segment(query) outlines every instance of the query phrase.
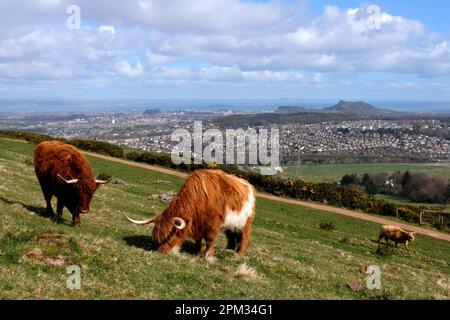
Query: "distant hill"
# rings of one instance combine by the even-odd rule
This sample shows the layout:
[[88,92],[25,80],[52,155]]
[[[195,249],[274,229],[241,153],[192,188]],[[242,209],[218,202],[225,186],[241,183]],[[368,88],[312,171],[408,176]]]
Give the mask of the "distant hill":
[[281,106],[275,111],[275,113],[288,114],[299,113],[306,112],[310,112],[314,110],[299,106]]
[[372,115],[391,115],[399,113],[391,110],[377,108],[365,102],[359,101],[354,102],[352,101],[348,101],[340,100],[336,105],[321,109],[322,112],[333,113],[339,113],[357,115],[371,116]]
[[306,108],[302,106],[280,106],[274,113],[283,114],[310,113],[328,113],[349,115],[358,116],[377,116],[381,115],[386,116],[398,115],[401,113],[387,109],[377,108],[370,104],[362,101],[347,101],[341,100],[335,105],[328,107],[320,109],[312,109]]
[[245,128],[249,126],[255,127],[262,126],[270,126],[274,124],[306,124],[333,121],[363,120],[368,118],[368,116],[364,116],[339,113],[327,113],[316,111],[314,112],[282,113],[268,113],[246,114],[241,114],[218,117],[213,119],[213,123],[220,128]]
[[281,106],[273,113],[240,114],[215,118],[214,123],[220,127],[226,128],[254,126],[264,126],[276,124],[299,124],[314,123],[330,121],[342,121],[370,119],[381,117],[392,117],[396,118],[401,117],[410,116],[410,114],[403,112],[399,112],[375,107],[365,102],[358,101],[356,102],[340,100],[336,105],[320,109],[311,109],[301,106]]
[[162,112],[161,109],[148,109],[144,111],[144,114],[148,115],[152,115],[161,113]]

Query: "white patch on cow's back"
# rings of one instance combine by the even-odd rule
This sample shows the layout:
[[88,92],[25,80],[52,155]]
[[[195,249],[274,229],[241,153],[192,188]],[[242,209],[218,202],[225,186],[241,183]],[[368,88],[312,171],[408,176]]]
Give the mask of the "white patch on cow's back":
[[255,200],[254,193],[252,187],[245,183],[248,189],[248,196],[247,200],[243,204],[243,205],[240,211],[235,211],[228,209],[226,213],[225,220],[221,228],[223,230],[230,230],[235,231],[242,230],[246,224],[248,220],[248,218],[252,216],[254,212]]
[[396,226],[386,225],[385,225],[381,227],[383,228],[381,229],[388,230],[400,230],[402,229]]

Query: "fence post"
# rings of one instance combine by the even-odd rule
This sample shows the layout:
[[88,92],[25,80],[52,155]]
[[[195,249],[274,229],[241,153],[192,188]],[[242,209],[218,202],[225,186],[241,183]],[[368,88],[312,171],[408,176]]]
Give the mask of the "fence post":
[[419,224],[422,225],[423,214],[423,210],[421,210],[419,216]]
[[398,204],[396,207],[396,217],[398,220],[399,217]]

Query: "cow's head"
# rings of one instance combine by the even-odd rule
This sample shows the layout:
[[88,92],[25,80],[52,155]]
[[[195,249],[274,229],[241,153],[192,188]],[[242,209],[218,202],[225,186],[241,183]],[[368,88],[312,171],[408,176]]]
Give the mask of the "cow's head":
[[415,239],[414,234],[417,232],[408,231],[404,231],[404,236],[406,239],[406,240],[410,242],[414,240]]
[[95,192],[100,186],[110,181],[97,180],[92,178],[82,179],[71,179],[69,180],[58,174],[59,179],[60,179],[64,182],[66,186],[65,191],[65,195],[64,204],[69,210],[72,214],[83,213],[85,214],[89,212],[90,203]]
[[155,224],[152,234],[152,239],[155,243],[158,248],[162,246],[167,243],[179,234],[181,230],[183,230],[186,228],[187,222],[183,219],[179,217],[171,217],[167,215],[163,214],[150,218],[140,221],[129,218],[125,213],[124,215],[127,220],[135,224],[141,225],[153,223]]

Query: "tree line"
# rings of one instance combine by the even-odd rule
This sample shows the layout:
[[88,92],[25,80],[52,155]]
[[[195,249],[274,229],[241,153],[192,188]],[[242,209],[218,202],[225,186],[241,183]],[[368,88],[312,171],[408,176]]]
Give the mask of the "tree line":
[[73,139],[55,138],[48,135],[33,133],[18,131],[12,131],[0,130],[0,136],[12,139],[16,139],[23,140],[36,144],[40,143],[40,142],[56,140],[66,143],[70,144],[80,149],[114,157],[123,158],[124,156],[124,151],[121,147],[102,141],[98,141],[82,139]]
[[402,197],[417,203],[433,203],[446,204],[450,203],[450,181],[428,175],[426,173],[418,172],[414,173],[409,171],[404,172],[396,172],[392,174],[382,173],[373,174],[367,173],[360,176],[353,174],[344,175],[340,181],[342,186],[354,186],[363,188],[369,195],[380,194]]

